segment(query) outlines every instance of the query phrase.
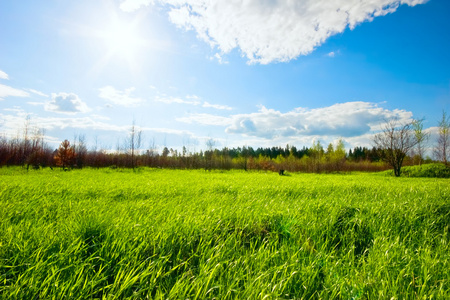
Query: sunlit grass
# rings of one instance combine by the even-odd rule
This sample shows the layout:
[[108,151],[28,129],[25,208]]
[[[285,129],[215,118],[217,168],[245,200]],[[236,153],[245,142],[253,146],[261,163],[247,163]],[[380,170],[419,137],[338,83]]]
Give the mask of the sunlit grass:
[[20,169],[0,169],[0,296],[5,299],[90,298],[212,299],[313,298],[371,299],[386,298],[450,298],[449,252],[450,186],[448,179],[391,178],[376,174],[334,175],[294,174],[279,177],[277,173],[217,172],[143,169],[136,170],[86,170],[66,172],[45,170],[25,172]]

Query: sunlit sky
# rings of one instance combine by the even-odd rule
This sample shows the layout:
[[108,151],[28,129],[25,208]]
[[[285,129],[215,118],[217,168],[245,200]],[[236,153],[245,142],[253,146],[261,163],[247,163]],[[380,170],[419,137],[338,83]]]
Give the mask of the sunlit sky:
[[51,0],[41,1],[22,0],[18,1],[0,1],[0,134],[10,137],[20,135],[28,115],[32,127],[44,129],[47,143],[55,146],[64,139],[73,140],[75,136],[84,136],[90,148],[114,149],[123,144],[131,125],[135,123],[143,132],[143,148],[157,147],[188,148],[191,152],[206,148],[206,141],[212,138],[217,148],[242,146],[263,147],[293,145],[298,147],[309,146],[316,140],[325,145],[342,138],[347,148],[358,146],[371,146],[371,137],[385,119],[396,117],[405,122],[413,118],[424,119],[424,127],[433,134],[444,109],[450,113],[450,2],[446,0],[303,0],[294,1],[282,0],[211,1],[207,0],[85,0],[73,1]]

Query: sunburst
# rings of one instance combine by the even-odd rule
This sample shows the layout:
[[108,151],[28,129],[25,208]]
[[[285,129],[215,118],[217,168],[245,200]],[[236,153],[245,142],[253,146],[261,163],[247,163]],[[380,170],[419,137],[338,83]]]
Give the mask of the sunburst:
[[107,28],[102,31],[100,37],[103,41],[107,51],[107,55],[111,57],[115,57],[124,59],[128,61],[133,61],[138,56],[140,51],[145,47],[145,40],[140,35],[136,21],[128,22],[115,18],[114,18]]

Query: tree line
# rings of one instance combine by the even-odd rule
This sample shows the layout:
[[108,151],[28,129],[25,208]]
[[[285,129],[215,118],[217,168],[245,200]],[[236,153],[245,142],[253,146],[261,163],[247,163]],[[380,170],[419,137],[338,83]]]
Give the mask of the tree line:
[[[347,152],[342,140],[323,146],[319,141],[315,141],[310,148],[304,146],[300,149],[294,146],[255,148],[248,146],[218,149],[214,147],[214,140],[210,139],[206,144],[207,149],[192,153],[183,147],[181,151],[165,148],[160,152],[155,149],[142,149],[142,133],[133,122],[124,146],[116,151],[88,150],[84,136],[75,137],[72,142],[65,140],[54,150],[44,141],[44,131],[30,127],[29,117],[27,118],[22,134],[12,138],[0,135],[0,166],[20,166],[27,168],[59,167],[65,170],[74,168],[93,167],[132,168],[144,166],[156,168],[201,169],[209,170],[216,169],[228,170],[232,169],[277,171],[284,170],[295,172],[330,172],[353,171],[379,171],[393,168],[395,176],[400,176],[401,166],[432,162],[431,158],[424,158],[425,149],[430,134],[423,131],[423,120],[416,120],[402,125],[396,120],[387,120],[380,132],[373,136],[373,147],[355,147]],[[450,119],[444,111],[439,126],[439,133],[433,153],[436,159],[448,165],[450,141],[449,135]]]
[[46,167],[68,169],[88,167],[101,168],[105,167],[120,168],[132,168],[144,166],[157,168],[198,169],[210,170],[215,169],[271,170],[276,171],[282,169],[290,171],[317,172],[324,172],[354,170],[374,171],[386,169],[386,165],[380,161],[377,150],[364,147],[357,147],[347,153],[342,146],[330,144],[325,150],[319,142],[314,143],[312,147],[304,147],[298,150],[295,146],[255,148],[247,146],[231,148],[201,150],[197,152],[188,152],[185,146],[181,151],[166,147],[160,152],[154,149],[143,150],[134,148],[118,151],[88,150],[83,138],[72,141],[64,140],[57,149],[53,149],[44,142],[42,137],[26,139],[9,139],[0,137],[0,166],[21,166],[28,169],[32,168],[37,169]]

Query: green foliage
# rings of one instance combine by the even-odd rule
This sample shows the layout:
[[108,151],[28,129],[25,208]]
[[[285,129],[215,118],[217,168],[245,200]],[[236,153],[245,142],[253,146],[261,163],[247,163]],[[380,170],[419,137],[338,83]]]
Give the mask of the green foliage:
[[[402,176],[409,177],[416,177],[439,178],[450,178],[450,167],[439,163],[429,164],[404,167],[402,170]],[[393,171],[386,171],[385,174],[393,174]]]
[[393,299],[425,298],[446,299],[450,297],[449,265],[450,187],[447,179],[398,178],[394,181],[375,174],[340,175],[296,174],[281,177],[276,173],[234,171],[217,172],[146,169],[86,169],[67,172],[44,170],[26,172],[19,169],[0,169],[0,298],[5,299],[120,299],[127,298],[146,299],[316,299]]

